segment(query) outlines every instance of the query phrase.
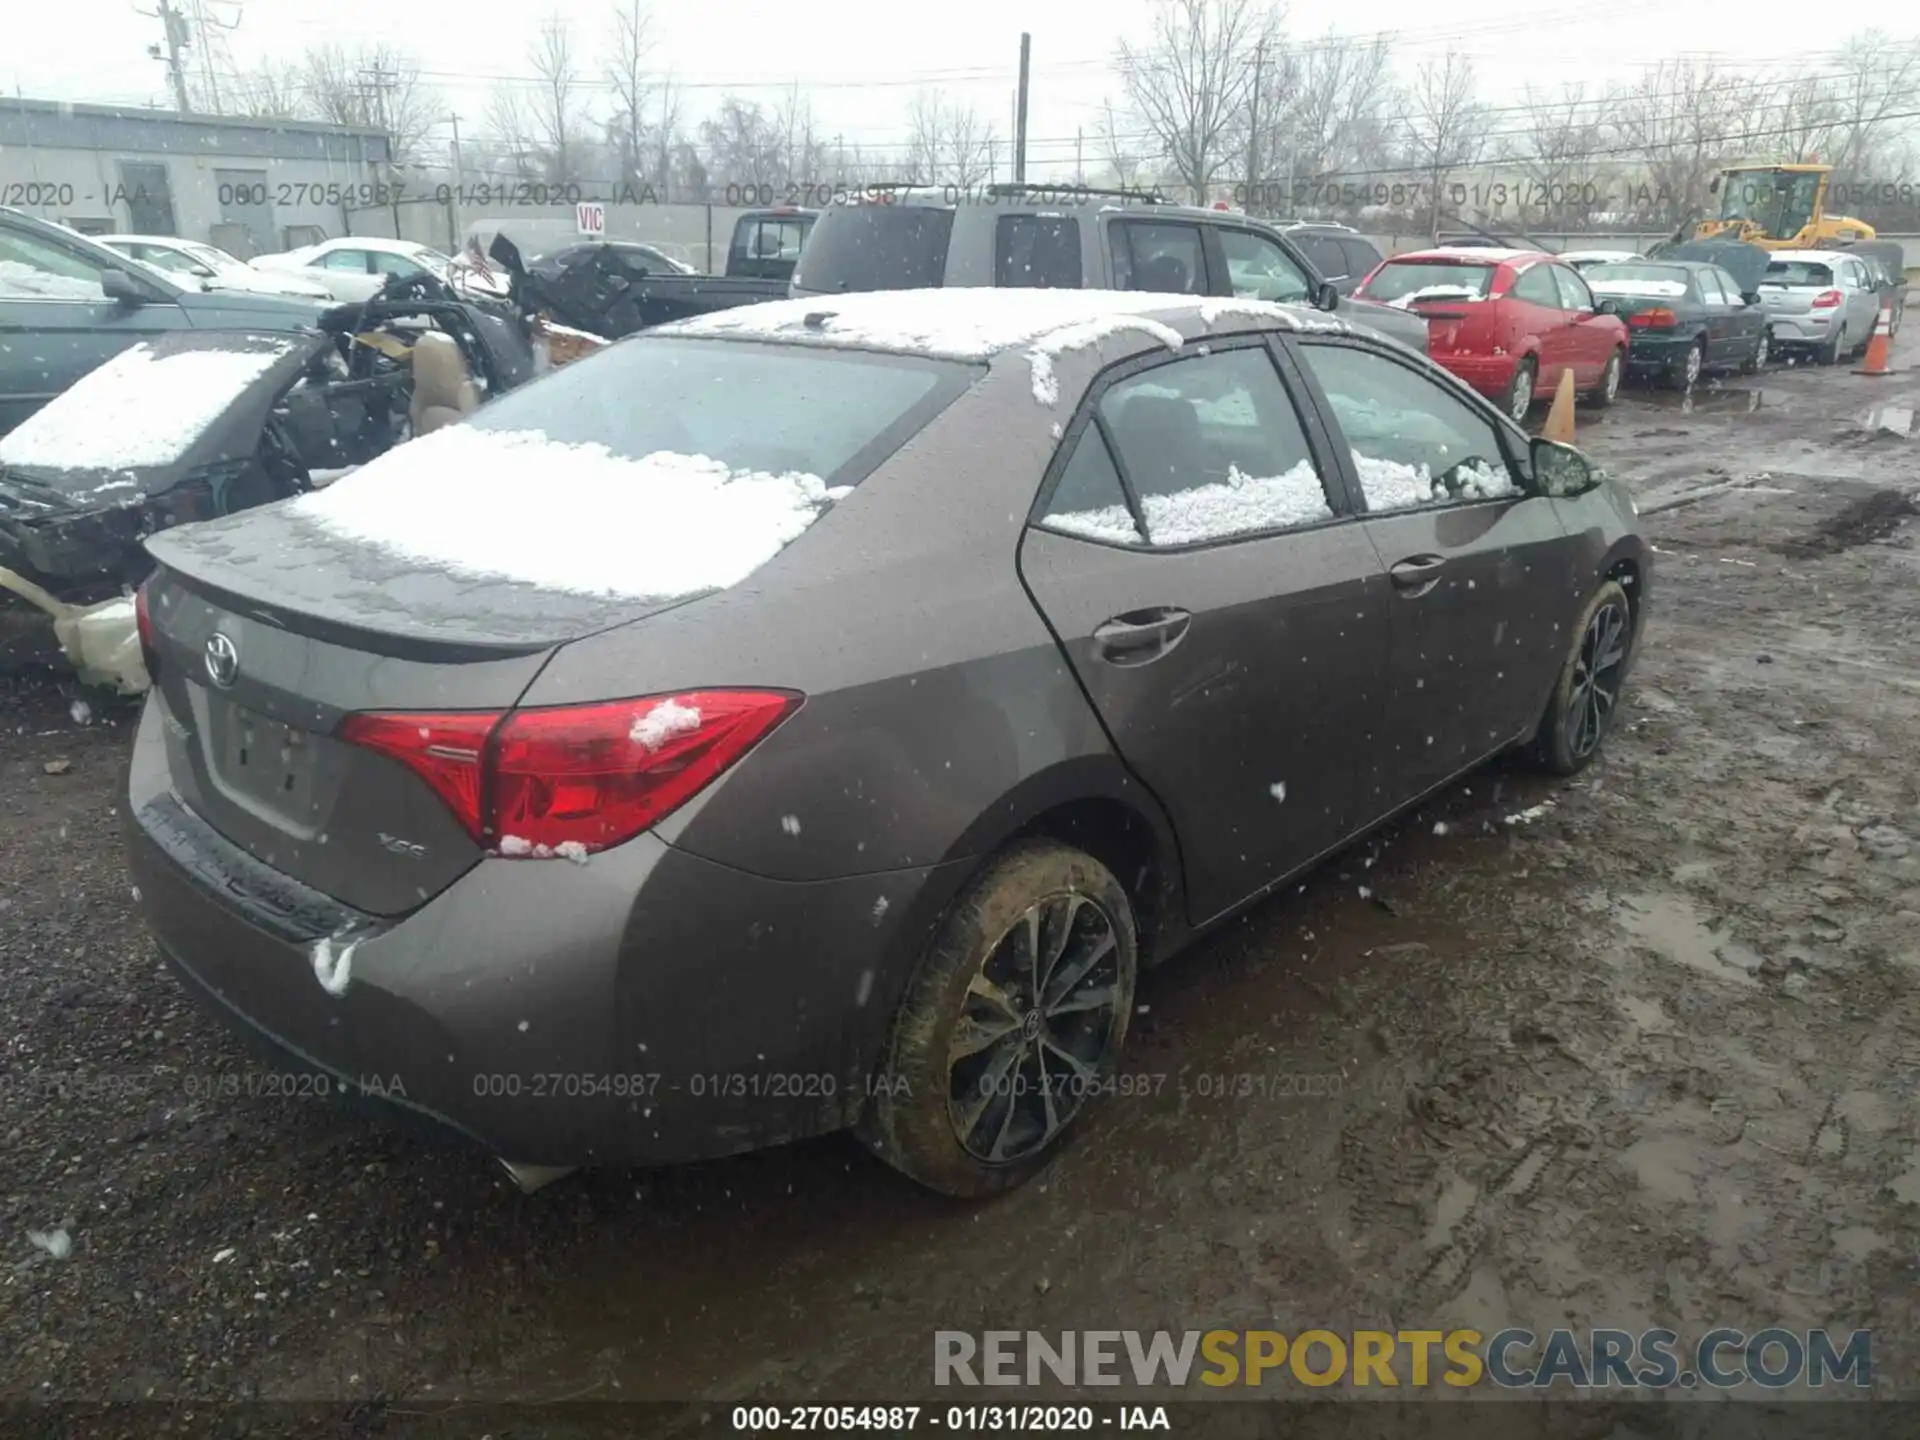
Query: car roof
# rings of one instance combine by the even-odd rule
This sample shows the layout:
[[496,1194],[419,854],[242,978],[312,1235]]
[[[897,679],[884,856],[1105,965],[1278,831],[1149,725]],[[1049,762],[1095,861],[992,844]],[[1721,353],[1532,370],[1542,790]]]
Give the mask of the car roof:
[[433,248],[422,243],[372,236],[349,235],[320,241],[301,249],[316,254],[343,248],[355,248],[386,253],[409,254]]
[[687,336],[817,345],[978,362],[1023,345],[1068,348],[1113,336],[1133,338],[1135,350],[1177,345],[1222,323],[1229,330],[1286,329],[1367,334],[1364,330],[1311,308],[1226,297],[1205,297],[1147,292],[983,287],[865,292],[798,298],[724,310],[656,327],[647,333],[659,337]]
[[1858,254],[1850,255],[1844,251],[1836,251],[1813,249],[1783,250],[1769,252],[1769,260],[1815,261],[1829,264],[1837,260],[1849,258],[1859,259]]
[[143,234],[115,233],[88,237],[103,243],[121,242],[151,244],[156,246],[180,248],[191,246],[202,248],[216,248],[206,242],[194,241],[180,237]]

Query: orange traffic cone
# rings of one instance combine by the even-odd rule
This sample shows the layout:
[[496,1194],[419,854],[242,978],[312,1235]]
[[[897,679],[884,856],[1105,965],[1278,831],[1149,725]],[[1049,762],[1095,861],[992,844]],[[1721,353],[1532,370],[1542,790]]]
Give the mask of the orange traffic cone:
[[1891,306],[1883,306],[1879,312],[1863,365],[1854,370],[1855,374],[1878,377],[1891,375],[1895,373],[1890,364],[1891,328]]
[[1562,372],[1542,433],[1542,437],[1558,443],[1572,445],[1574,440],[1575,385],[1571,367]]

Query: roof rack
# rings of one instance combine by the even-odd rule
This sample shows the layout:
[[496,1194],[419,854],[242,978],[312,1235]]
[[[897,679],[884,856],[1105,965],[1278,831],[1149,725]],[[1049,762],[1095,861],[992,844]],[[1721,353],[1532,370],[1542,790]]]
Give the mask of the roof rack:
[[986,186],[986,192],[990,194],[1016,194],[1035,190],[1095,197],[1132,199],[1147,203],[1162,204],[1176,203],[1156,191],[1092,186],[1070,181],[1029,181],[1025,182],[999,182]]

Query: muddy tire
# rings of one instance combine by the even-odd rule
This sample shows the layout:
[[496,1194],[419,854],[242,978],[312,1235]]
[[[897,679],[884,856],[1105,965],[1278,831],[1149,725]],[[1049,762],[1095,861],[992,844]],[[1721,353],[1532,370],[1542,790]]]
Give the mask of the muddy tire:
[[1630,666],[1634,639],[1632,611],[1622,585],[1610,580],[1601,584],[1582,611],[1566,658],[1542,719],[1532,748],[1537,762],[1552,773],[1569,776],[1583,769],[1597,753],[1617,714],[1622,688]]
[[1668,381],[1674,390],[1684,392],[1689,391],[1698,383],[1705,371],[1705,340],[1697,340],[1679,360],[1671,365],[1668,372]]
[[1838,363],[1846,345],[1846,333],[1844,323],[1828,344],[1816,351],[1817,362],[1822,365],[1833,365]]
[[1750,375],[1761,372],[1772,353],[1772,342],[1770,331],[1763,327],[1756,341],[1754,350],[1741,365],[1741,373]]
[[855,1132],[882,1159],[925,1187],[952,1196],[979,1197],[1011,1189],[1048,1163],[1111,1075],[1131,1016],[1137,968],[1137,939],[1130,902],[1107,868],[1081,851],[1049,841],[1014,846],[993,860],[951,907],[901,1001],[865,1114]]
[[1584,398],[1593,409],[1603,409],[1611,405],[1617,396],[1624,374],[1625,354],[1623,350],[1616,349],[1603,369],[1598,385]]
[[1517,423],[1523,424],[1536,396],[1536,384],[1537,368],[1535,360],[1530,357],[1520,363],[1502,396],[1501,402],[1503,410]]

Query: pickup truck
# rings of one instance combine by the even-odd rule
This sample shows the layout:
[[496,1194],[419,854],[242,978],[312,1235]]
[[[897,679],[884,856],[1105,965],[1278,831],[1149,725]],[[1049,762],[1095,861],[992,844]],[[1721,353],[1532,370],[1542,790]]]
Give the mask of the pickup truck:
[[526,269],[556,321],[613,339],[665,322],[732,307],[785,297],[794,268],[819,212],[790,207],[748,211],[735,222],[723,275],[677,273],[653,261],[647,247],[616,241],[583,241],[533,258]]
[[1358,323],[1424,354],[1428,348],[1426,322],[1401,310],[1340,295],[1285,231],[1237,212],[1173,204],[1154,194],[1064,185],[1003,184],[980,187],[900,187],[874,200],[834,207],[822,214],[794,273],[790,294],[796,297],[891,289],[974,286],[1140,290],[1252,299],[1314,307]]

